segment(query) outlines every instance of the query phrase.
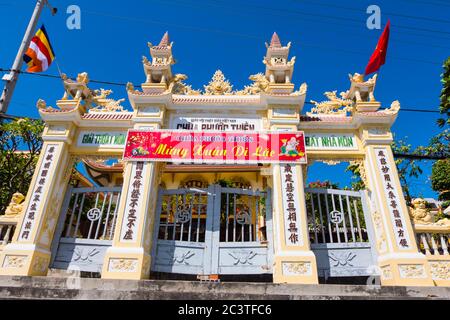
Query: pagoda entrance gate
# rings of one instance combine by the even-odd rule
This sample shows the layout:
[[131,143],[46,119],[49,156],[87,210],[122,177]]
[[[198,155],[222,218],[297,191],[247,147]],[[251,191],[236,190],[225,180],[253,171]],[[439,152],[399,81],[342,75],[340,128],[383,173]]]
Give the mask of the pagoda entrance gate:
[[348,277],[377,275],[376,261],[375,240],[368,208],[367,208],[365,192],[359,191],[328,189],[305,189],[309,233],[311,248],[317,258],[318,275],[322,277]]
[[205,189],[190,188],[170,190],[160,189],[154,237],[152,271],[171,273],[202,275],[237,274],[265,274],[272,273],[272,263],[273,241],[267,238],[272,236],[272,224],[270,190],[264,192],[237,188],[225,188],[218,185],[211,185]]

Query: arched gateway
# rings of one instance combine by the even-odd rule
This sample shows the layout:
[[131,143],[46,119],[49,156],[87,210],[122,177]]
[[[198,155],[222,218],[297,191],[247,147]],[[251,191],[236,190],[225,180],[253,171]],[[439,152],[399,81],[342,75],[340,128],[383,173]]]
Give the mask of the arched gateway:
[[[295,59],[288,60],[290,45],[283,46],[275,33],[264,57],[265,73],[251,76],[252,84],[236,92],[221,72],[217,71],[202,93],[185,84],[186,76],[172,73],[172,46],[166,33],[158,46],[149,44],[151,60],[143,59],[146,80],[138,91],[129,83],[127,90],[133,112],[124,111],[119,102],[108,98],[109,90],[91,90],[87,73],[81,73],[75,81],[64,77],[65,95],[56,104],[58,108],[49,107],[43,100],[38,101],[39,113],[46,123],[43,149],[24,205],[25,211],[16,229],[13,239],[0,253],[0,273],[18,275],[46,275],[50,268],[99,272],[103,278],[128,279],[146,279],[153,272],[199,275],[212,278],[223,275],[272,274],[276,283],[318,283],[319,277],[380,276],[383,285],[433,285],[432,270],[426,257],[419,252],[398,177],[390,145],[392,138],[390,130],[399,110],[399,102],[394,102],[390,108],[381,110],[374,96],[376,77],[365,81],[361,75],[350,76],[350,89],[337,97],[336,92],[327,92],[328,101],[317,103],[310,114],[302,114],[308,87],[303,83],[297,92],[291,82]],[[317,161],[329,163],[348,161],[359,167],[366,189],[362,191],[326,189],[304,189],[308,166]]]

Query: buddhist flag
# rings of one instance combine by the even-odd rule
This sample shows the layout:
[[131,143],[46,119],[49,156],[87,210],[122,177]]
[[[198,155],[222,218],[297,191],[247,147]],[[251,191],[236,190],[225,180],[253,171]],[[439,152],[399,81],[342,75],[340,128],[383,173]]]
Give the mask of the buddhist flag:
[[23,58],[28,67],[27,71],[32,73],[46,71],[51,64],[55,58],[55,55],[45,28],[43,24],[40,29],[36,33],[32,39],[29,47]]
[[381,66],[385,64],[388,46],[390,31],[390,21],[388,21],[386,26],[379,40],[376,48],[370,59],[368,64],[366,68],[365,75],[368,75],[375,72],[379,70]]

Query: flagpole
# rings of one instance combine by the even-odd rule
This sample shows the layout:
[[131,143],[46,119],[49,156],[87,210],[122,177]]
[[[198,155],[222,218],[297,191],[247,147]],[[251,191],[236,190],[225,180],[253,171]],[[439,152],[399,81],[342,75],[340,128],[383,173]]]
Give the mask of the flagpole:
[[35,29],[44,6],[48,0],[37,0],[35,8],[33,14],[29,23],[23,39],[13,65],[9,74],[5,74],[2,79],[6,81],[6,83],[2,93],[0,100],[0,114],[6,114],[11,99],[19,76],[23,61],[23,56],[28,48],[30,44],[33,34],[34,29]]

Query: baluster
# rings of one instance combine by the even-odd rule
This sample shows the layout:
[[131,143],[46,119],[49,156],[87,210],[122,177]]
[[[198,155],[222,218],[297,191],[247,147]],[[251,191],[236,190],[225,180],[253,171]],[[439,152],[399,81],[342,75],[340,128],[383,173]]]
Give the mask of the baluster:
[[[322,234],[322,243],[326,243],[325,228],[323,217],[321,204],[320,197],[320,193],[317,193],[317,200],[319,212],[320,221]],[[331,240],[332,242],[332,237],[331,232],[329,229],[330,235]],[[311,193],[311,197],[313,197],[314,193]]]
[[226,223],[225,238],[225,242],[228,242],[229,234],[228,236],[229,230],[229,194],[227,191],[226,196]]
[[314,235],[315,244],[317,244],[319,242],[318,239],[318,235],[316,223],[315,216],[316,218],[315,209],[313,198],[313,193],[310,193],[311,198],[310,199],[311,205],[311,209],[312,211],[310,217],[311,215],[313,225]]
[[9,225],[8,224],[6,233],[4,237],[3,244],[6,244],[10,242],[10,234],[11,230],[13,227],[13,225]]
[[[75,229],[73,234],[73,238],[77,238],[78,230],[78,229],[80,225],[81,216],[85,200],[86,193],[83,193],[83,194],[80,207],[78,211],[78,215],[76,224]],[[67,238],[67,235],[66,236]],[[70,235],[69,236],[70,238]]]
[[427,234],[427,235],[429,238],[432,245],[433,251],[433,255],[439,255],[439,248],[435,240],[434,239],[433,234]]
[[421,240],[425,250],[425,254],[428,255],[432,254],[430,252],[429,243],[428,245],[427,235],[425,234],[420,234]]
[[203,204],[203,200],[205,196],[199,193],[198,196],[197,222],[196,237],[196,242],[198,243],[200,239],[199,236],[200,236],[200,232],[201,216]]
[[443,255],[449,255],[448,244],[448,242],[443,234],[441,234],[440,237],[441,244],[443,252]]
[[[172,197],[170,194],[165,197],[167,200],[166,218],[165,229],[164,236],[164,240],[168,240],[168,236],[169,216],[171,212],[172,208]],[[160,221],[162,220],[160,217]]]
[[5,239],[1,237],[3,236],[2,235],[3,225],[0,225],[0,241],[4,241],[1,239]]
[[[328,199],[328,195],[326,194],[324,194],[324,198],[326,207],[326,215],[328,223],[328,226],[330,238],[330,243],[333,243],[333,232],[332,227],[329,216],[329,210]],[[320,202],[319,204],[319,209],[320,207]]]

